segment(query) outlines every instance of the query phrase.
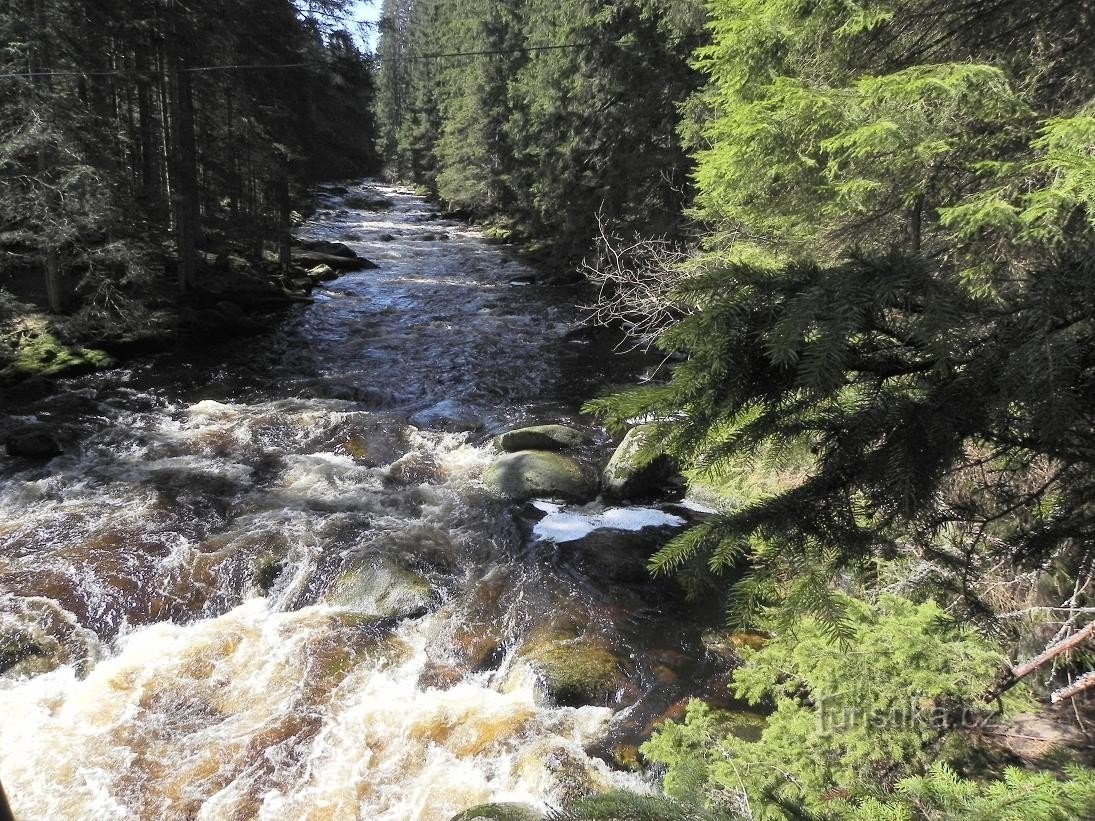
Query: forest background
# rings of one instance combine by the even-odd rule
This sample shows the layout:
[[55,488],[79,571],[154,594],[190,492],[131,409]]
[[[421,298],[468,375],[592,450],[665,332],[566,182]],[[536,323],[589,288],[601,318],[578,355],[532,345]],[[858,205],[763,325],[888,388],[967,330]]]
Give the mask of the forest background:
[[158,323],[186,324],[186,308],[275,292],[292,263],[289,235],[309,184],[383,169],[521,248],[561,282],[582,275],[600,290],[595,316],[666,356],[659,378],[588,406],[612,427],[654,423],[647,458],[673,458],[691,482],[733,502],[652,556],[651,572],[678,574],[699,595],[723,595],[731,623],[768,637],[760,649],[743,648],[735,689],[771,714],[759,737],[738,732],[729,717],[698,704],[643,746],[646,763],[663,767],[665,797],[606,796],[563,811],[581,818],[1089,818],[1095,806],[1095,777],[1061,749],[1041,758],[1022,757],[986,730],[1052,696],[1042,715],[1084,726],[1092,660],[1095,511],[1095,51],[1095,9],[1079,0],[1033,6],[1020,0],[686,0],[521,0],[384,0],[375,61],[340,24],[348,4],[239,1],[228,3],[23,1],[0,13],[0,320],[9,324],[0,360],[9,378],[133,346]]

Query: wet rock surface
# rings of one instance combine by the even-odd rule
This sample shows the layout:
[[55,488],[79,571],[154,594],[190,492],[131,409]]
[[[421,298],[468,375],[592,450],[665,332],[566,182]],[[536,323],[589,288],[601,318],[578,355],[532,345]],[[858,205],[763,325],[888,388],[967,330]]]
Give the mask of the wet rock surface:
[[537,425],[506,432],[500,436],[498,442],[501,449],[508,452],[514,452],[526,450],[565,450],[577,448],[585,443],[588,437],[580,431],[563,425]]
[[641,425],[630,430],[612,455],[602,474],[601,481],[603,492],[609,497],[614,499],[640,501],[664,495],[668,484],[675,474],[675,467],[666,456],[658,455],[651,459],[644,454],[645,450],[656,446],[658,433],[655,425]]
[[585,468],[576,460],[553,452],[527,450],[508,454],[498,459],[486,472],[483,480],[488,489],[511,501],[522,501],[538,497],[557,498],[573,501],[586,501],[596,494],[596,485]]

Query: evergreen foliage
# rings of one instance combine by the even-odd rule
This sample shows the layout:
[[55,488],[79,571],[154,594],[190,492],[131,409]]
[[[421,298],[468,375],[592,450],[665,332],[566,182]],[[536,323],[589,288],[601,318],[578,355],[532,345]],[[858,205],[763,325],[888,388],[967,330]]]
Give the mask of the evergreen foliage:
[[391,176],[414,180],[451,207],[482,219],[497,219],[523,236],[547,242],[567,259],[577,259],[589,249],[598,229],[598,211],[611,224],[664,232],[678,230],[687,190],[686,161],[677,132],[677,105],[697,86],[687,58],[701,36],[698,2],[672,3],[661,0],[616,0],[612,3],[474,0],[440,3],[435,0],[389,0],[384,7],[380,47],[381,70],[378,106],[382,142]]
[[619,428],[635,417],[662,421],[664,448],[684,461],[696,479],[717,482],[750,470],[772,473],[791,463],[794,479],[670,543],[652,562],[661,572],[705,563],[714,572],[747,570],[730,596],[738,616],[747,621],[768,605],[784,603],[788,622],[801,610],[823,615],[839,630],[829,579],[874,570],[873,559],[915,553],[937,562],[956,580],[970,607],[984,611],[969,579],[978,562],[1008,560],[1027,567],[1078,560],[1091,536],[1092,385],[1093,269],[1091,63],[1071,47],[1046,49],[1046,39],[1079,44],[1094,23],[1069,3],[1024,17],[1012,3],[955,10],[934,1],[804,4],[790,0],[710,2],[713,43],[697,52],[709,85],[691,101],[690,142],[697,151],[697,215],[711,231],[667,299],[676,312],[657,338],[661,350],[688,356],[663,383],[591,403],[590,408]]
[[783,807],[796,807],[824,816],[833,806],[869,795],[887,795],[904,776],[923,774],[934,761],[953,762],[963,753],[959,736],[951,731],[987,717],[989,708],[980,700],[1006,659],[972,632],[957,625],[933,602],[919,604],[884,595],[874,607],[853,599],[844,599],[850,627],[843,643],[834,640],[819,621],[805,618],[792,633],[782,633],[759,650],[743,650],[743,666],[735,672],[733,690],[753,704],[770,703],[772,710],[759,741],[750,741],[734,736],[724,715],[700,702],[691,702],[684,724],[667,723],[642,750],[650,760],[668,765],[664,789],[674,798],[708,805],[728,799],[735,808],[750,807],[755,818],[785,818]]
[[[288,230],[289,200],[322,175],[368,169],[374,161],[371,144],[372,67],[347,34],[303,16],[294,3],[240,0],[229,3],[196,2],[74,3],[67,0],[25,0],[0,13],[0,161],[0,255],[7,273],[44,269],[49,308],[58,313],[110,290],[133,290],[135,278],[161,272],[166,240],[173,241],[180,288],[191,288],[201,250],[231,244],[258,257],[264,242],[281,242]],[[328,0],[311,4],[326,15],[339,10],[345,3]]]

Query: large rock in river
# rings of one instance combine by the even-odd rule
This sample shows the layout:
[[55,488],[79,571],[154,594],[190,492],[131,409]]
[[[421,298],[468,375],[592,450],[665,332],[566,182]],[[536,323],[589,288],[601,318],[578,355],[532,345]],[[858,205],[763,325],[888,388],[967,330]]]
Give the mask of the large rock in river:
[[665,490],[665,485],[675,474],[675,468],[669,456],[660,455],[650,459],[644,454],[656,443],[657,425],[641,425],[630,430],[616,450],[602,473],[601,481],[604,494],[608,497],[617,499],[638,500],[657,496]]
[[422,615],[436,603],[436,597],[430,583],[422,575],[403,567],[397,562],[386,557],[380,557],[355,569],[348,570],[338,577],[325,597],[326,602],[337,607],[343,607],[368,616],[399,619]]
[[544,817],[543,815],[527,805],[507,802],[478,805],[458,814],[451,819],[451,821],[541,821]]
[[529,450],[505,455],[488,468],[482,479],[489,490],[512,501],[522,501],[539,497],[559,498],[569,501],[587,501],[596,494],[595,484],[576,460],[553,452]]
[[44,424],[36,423],[22,426],[5,435],[4,442],[7,453],[11,456],[37,460],[47,460],[61,454],[63,449],[58,437],[52,427]]
[[498,441],[500,447],[506,452],[516,452],[526,450],[564,450],[579,447],[586,439],[585,435],[576,429],[565,426],[552,424],[527,427],[510,431],[501,435]]
[[378,268],[376,264],[365,258],[356,256],[350,257],[338,256],[318,251],[312,251],[301,249],[292,249],[292,261],[297,265],[306,269],[321,265],[326,265],[336,270],[346,271]]
[[303,240],[298,243],[299,247],[306,251],[313,252],[317,252],[347,259],[357,259],[359,255],[343,243],[321,240]]

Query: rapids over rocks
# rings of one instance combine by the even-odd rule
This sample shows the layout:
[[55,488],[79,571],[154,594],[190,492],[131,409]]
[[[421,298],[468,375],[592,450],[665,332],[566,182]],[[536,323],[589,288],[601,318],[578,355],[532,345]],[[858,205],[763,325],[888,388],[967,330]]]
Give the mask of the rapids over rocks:
[[628,542],[627,521],[667,528],[682,521],[664,512],[506,504],[486,491],[480,477],[498,455],[492,436],[521,424],[560,423],[578,427],[591,438],[579,458],[602,465],[611,443],[575,413],[578,402],[598,388],[610,356],[574,334],[578,312],[550,289],[514,286],[531,274],[464,225],[442,220],[410,192],[383,188],[391,209],[355,209],[329,191],[305,232],[311,238],[346,242],[380,268],[343,275],[265,335],[198,352],[164,354],[122,369],[64,381],[59,392],[40,402],[0,406],[9,422],[39,421],[55,429],[65,445],[63,455],[38,463],[0,456],[0,778],[20,819],[443,819],[486,801],[520,801],[542,809],[595,790],[646,785],[618,765],[624,748],[711,676],[673,582],[652,583],[642,570],[645,552]]

